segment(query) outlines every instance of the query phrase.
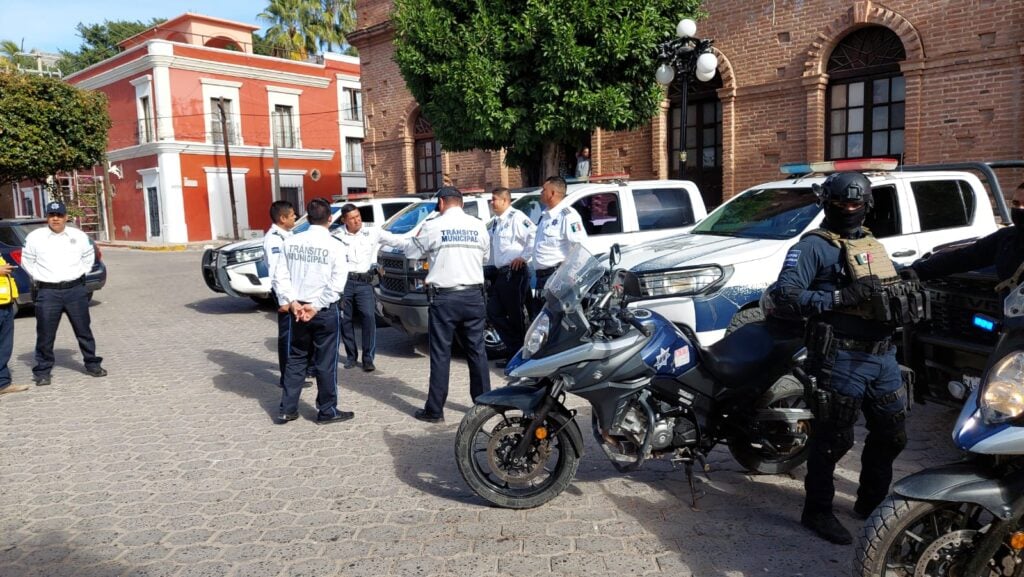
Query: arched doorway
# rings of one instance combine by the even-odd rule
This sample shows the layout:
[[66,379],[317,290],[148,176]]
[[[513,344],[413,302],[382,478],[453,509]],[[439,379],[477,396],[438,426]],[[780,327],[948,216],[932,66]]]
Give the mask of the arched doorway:
[[904,152],[905,106],[906,97],[905,80],[900,70],[900,62],[906,59],[906,51],[898,35],[888,28],[876,25],[857,29],[839,41],[829,58],[826,70],[829,76],[827,96],[825,147],[826,159],[841,159],[886,156],[902,159]]
[[722,203],[723,185],[722,160],[722,105],[717,92],[723,85],[721,75],[717,73],[710,82],[688,81],[685,140],[686,167],[680,172],[680,112],[681,100],[680,83],[673,83],[669,89],[669,130],[668,145],[670,178],[690,180],[697,184],[709,209]]
[[417,110],[415,121],[413,125],[415,178],[417,192],[432,192],[441,187],[443,178],[441,156],[441,146],[434,136],[432,125],[428,119]]

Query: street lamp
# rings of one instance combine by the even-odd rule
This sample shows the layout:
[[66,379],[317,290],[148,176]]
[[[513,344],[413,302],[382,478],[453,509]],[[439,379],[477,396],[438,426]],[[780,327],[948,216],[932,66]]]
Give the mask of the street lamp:
[[660,64],[655,73],[656,81],[667,88],[678,75],[681,98],[681,106],[679,136],[679,146],[680,176],[685,171],[687,154],[686,149],[686,119],[688,83],[693,79],[703,82],[709,81],[714,78],[718,65],[718,59],[711,49],[713,40],[696,38],[696,22],[691,19],[683,19],[677,24],[676,37],[665,40],[658,45],[658,59]]

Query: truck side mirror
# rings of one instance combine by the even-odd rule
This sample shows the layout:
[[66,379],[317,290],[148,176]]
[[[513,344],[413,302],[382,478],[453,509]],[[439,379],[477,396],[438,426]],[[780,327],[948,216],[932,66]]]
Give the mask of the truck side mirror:
[[609,261],[611,267],[615,267],[621,260],[621,249],[619,244],[616,243],[611,246],[609,253]]

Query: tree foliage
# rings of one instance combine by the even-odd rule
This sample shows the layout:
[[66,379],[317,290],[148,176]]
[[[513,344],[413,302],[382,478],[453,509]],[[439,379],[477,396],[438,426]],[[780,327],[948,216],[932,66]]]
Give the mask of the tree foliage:
[[106,97],[102,93],[82,90],[55,79],[31,74],[0,72],[0,183],[26,179],[42,180],[57,173],[91,166],[99,162],[104,154],[110,122]]
[[118,43],[147,29],[167,21],[161,18],[153,18],[148,24],[141,21],[106,20],[101,24],[94,24],[86,25],[80,22],[75,29],[83,41],[79,49],[74,52],[61,50],[61,58],[56,65],[66,75],[79,71],[113,56],[119,52]]
[[674,31],[678,19],[698,12],[700,0],[395,0],[395,59],[408,86],[445,149],[452,151],[507,148],[509,166],[524,166],[537,162],[545,145],[582,143],[595,128],[614,130],[634,129],[650,122],[664,93],[654,80],[656,44]]
[[257,19],[268,25],[265,32],[265,41],[273,46],[273,55],[300,60],[305,59],[306,55],[316,53],[321,50],[332,50],[336,45],[339,49],[345,46],[347,34],[355,28],[355,13],[351,0],[269,0],[266,9],[258,15]]

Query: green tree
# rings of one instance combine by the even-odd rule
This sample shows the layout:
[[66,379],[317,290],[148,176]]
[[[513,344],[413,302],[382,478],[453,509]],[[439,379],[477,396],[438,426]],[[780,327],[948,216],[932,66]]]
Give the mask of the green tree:
[[543,160],[545,174],[553,174],[558,145],[579,146],[595,128],[614,130],[635,129],[649,122],[665,94],[655,81],[657,43],[673,32],[679,18],[699,12],[700,0],[394,0],[395,59],[408,86],[446,151],[506,148],[508,166],[535,167]]
[[17,70],[19,66],[23,68],[34,67],[34,63],[30,57],[25,56],[17,43],[8,39],[0,40],[0,69]]
[[119,52],[118,43],[147,29],[167,21],[161,18],[154,18],[148,23],[140,21],[112,21],[106,20],[101,24],[86,25],[82,23],[77,24],[76,30],[83,41],[79,49],[74,52],[61,50],[61,58],[57,64],[58,68],[66,75],[79,71],[113,56]]
[[351,0],[269,0],[267,8],[256,18],[269,25],[265,32],[265,40],[273,46],[275,55],[300,60],[305,58],[307,54],[344,47],[347,35],[355,28],[355,13]]
[[0,71],[0,184],[23,179],[42,180],[57,173],[91,166],[99,162],[104,155],[110,122],[105,94],[78,89],[59,80],[37,75]]

